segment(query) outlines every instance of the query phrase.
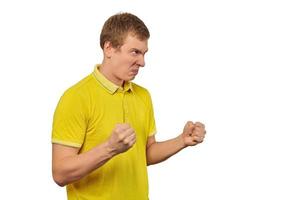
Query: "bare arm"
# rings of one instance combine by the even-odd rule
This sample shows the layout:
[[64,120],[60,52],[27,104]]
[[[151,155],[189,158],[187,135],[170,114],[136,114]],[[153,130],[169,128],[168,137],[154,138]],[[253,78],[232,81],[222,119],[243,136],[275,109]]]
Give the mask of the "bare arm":
[[79,148],[70,147],[62,145],[56,144],[52,144],[52,168],[53,178],[59,186],[64,186],[70,183],[78,180],[82,178],[97,168],[103,165],[115,155],[107,146],[107,143],[104,143],[94,148],[89,151],[82,154],[78,154]]
[[183,142],[180,137],[180,136],[177,137],[166,141],[160,142],[156,142],[155,140],[155,136],[151,136],[148,138],[147,147],[147,165],[151,165],[156,164],[160,162],[164,161],[184,148],[185,148],[185,146]]
[[54,181],[60,186],[64,186],[75,181],[79,180],[90,173],[94,170],[102,166],[113,157],[117,155],[126,151],[133,146],[136,140],[134,130],[128,125],[121,124],[116,126],[111,135],[109,139],[105,142],[97,146],[86,152],[78,154],[79,148],[70,147],[58,144],[52,144],[52,172]]
[[152,136],[148,137],[147,144],[147,165],[157,164],[158,163],[164,161],[181,150],[189,146],[193,146],[203,142],[204,137],[206,132],[203,124],[199,122],[196,122],[195,124],[190,121],[188,121],[185,126],[183,130],[183,133],[181,134],[177,137],[166,141],[160,142],[156,142],[155,137],[156,136]]

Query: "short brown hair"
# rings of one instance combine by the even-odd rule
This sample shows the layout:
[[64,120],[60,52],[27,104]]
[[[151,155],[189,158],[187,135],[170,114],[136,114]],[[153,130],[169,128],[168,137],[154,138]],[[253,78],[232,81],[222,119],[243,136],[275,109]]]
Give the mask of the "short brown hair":
[[133,35],[138,37],[141,40],[145,40],[149,38],[150,34],[147,27],[146,26],[143,21],[136,16],[132,14],[128,13],[120,13],[115,15],[114,15],[107,19],[103,26],[100,37],[100,45],[103,50],[104,47],[104,43],[108,41],[111,42],[111,43],[114,48],[118,48],[123,45],[123,43],[128,34],[128,33],[132,33]]

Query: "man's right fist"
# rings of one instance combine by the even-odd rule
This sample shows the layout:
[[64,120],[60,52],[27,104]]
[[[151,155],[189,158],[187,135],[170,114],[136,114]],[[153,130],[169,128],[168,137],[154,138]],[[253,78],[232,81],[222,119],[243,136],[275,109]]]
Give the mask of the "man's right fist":
[[113,129],[110,137],[107,142],[108,142],[108,146],[110,150],[116,154],[122,153],[126,151],[132,147],[136,141],[136,136],[135,132],[133,128],[131,128],[129,124],[116,124],[115,128]]

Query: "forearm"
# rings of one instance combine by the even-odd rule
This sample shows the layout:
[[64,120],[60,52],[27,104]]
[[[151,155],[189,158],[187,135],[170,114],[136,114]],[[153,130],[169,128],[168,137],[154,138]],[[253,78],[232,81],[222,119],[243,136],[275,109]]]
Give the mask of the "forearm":
[[54,166],[53,171],[55,181],[58,185],[63,186],[81,179],[82,178],[90,173],[94,170],[102,166],[114,156],[117,155],[109,147],[108,149],[107,143],[103,143],[84,153],[70,156],[66,157],[58,162],[57,166]]
[[181,150],[186,147],[181,137],[181,135],[180,135],[177,137],[166,141],[160,142],[156,142],[149,147],[148,146],[147,153],[147,165],[157,164],[158,163],[164,161],[173,155],[177,153]]

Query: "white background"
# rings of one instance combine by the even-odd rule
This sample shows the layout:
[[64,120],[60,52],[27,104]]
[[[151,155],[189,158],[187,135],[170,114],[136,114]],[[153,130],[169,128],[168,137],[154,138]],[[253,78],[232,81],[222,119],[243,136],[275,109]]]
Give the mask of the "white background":
[[187,120],[202,121],[207,126],[207,138],[203,144],[185,149],[165,162],[148,168],[151,200],[173,199],[206,200],[226,199],[230,200],[277,199],[300,200],[299,127],[300,123],[300,75],[299,71],[300,63],[300,8],[296,1],[257,0],[247,1],[220,0],[200,1],[139,1],[32,1],[0,1],[0,79],[1,167],[1,199],[66,199],[65,188],[59,188],[51,179],[51,130],[53,113],[59,98],[66,89],[93,71],[93,65],[102,61],[102,54],[99,44],[99,35],[104,21],[110,16],[121,11],[132,12],[141,18],[148,27],[151,33],[145,68],[141,70],[135,82],[148,88],[152,95],[158,131],[156,140],[161,141],[175,137],[179,134]]

